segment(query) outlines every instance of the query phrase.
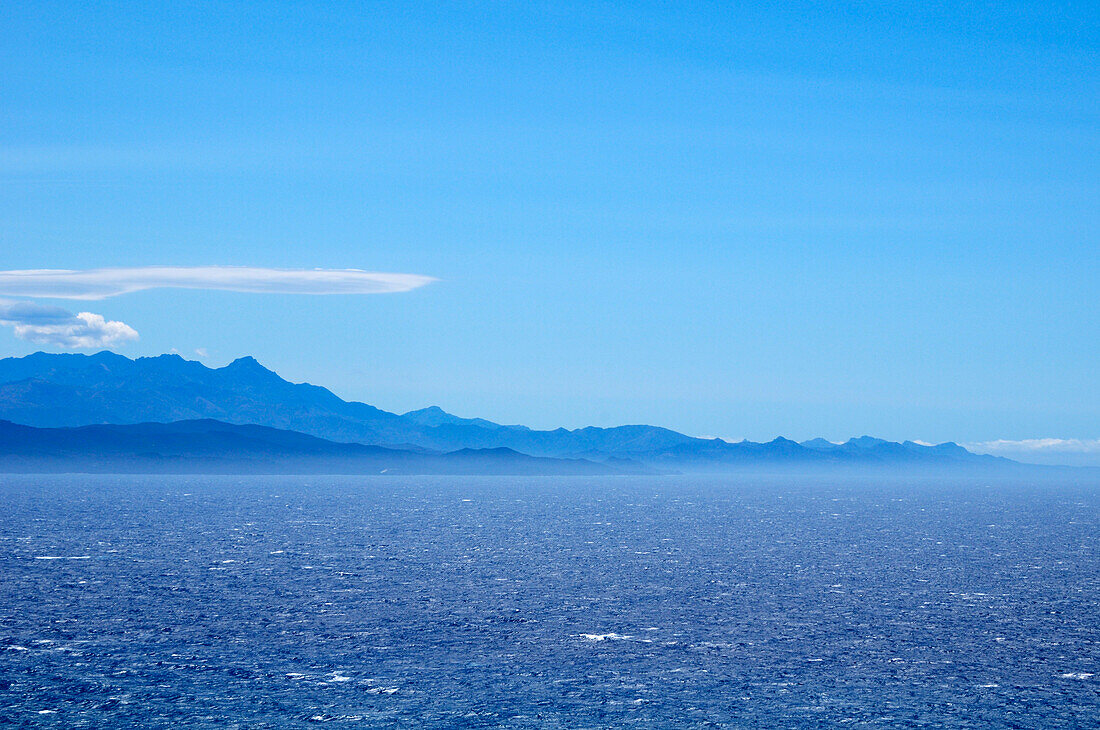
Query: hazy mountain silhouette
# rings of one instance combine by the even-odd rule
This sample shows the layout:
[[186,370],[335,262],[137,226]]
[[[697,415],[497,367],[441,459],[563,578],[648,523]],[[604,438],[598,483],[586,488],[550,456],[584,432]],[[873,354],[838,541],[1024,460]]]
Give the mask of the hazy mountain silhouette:
[[582,458],[596,461],[625,460],[678,470],[719,470],[752,464],[983,465],[1012,462],[972,454],[952,443],[928,447],[914,442],[896,443],[864,436],[838,445],[819,439],[800,444],[781,437],[766,443],[695,438],[661,427],[642,425],[538,431],[522,426],[497,424],[483,419],[456,417],[435,406],[398,415],[361,403],[344,401],[323,387],[288,382],[250,357],[241,358],[222,368],[212,368],[176,355],[131,359],[109,352],[92,355],[36,353],[25,357],[0,359],[0,418],[21,424],[46,428],[107,424],[148,424],[210,419],[237,425],[253,424],[305,434],[330,441],[445,452],[462,450],[507,449],[535,457]]
[[524,455],[510,449],[464,449],[448,453],[402,450],[352,443],[339,443],[295,432],[253,425],[235,425],[208,419],[161,424],[99,425],[58,428],[39,428],[0,421],[0,472],[61,471],[131,473],[284,473],[411,474],[594,475],[622,473],[622,469],[578,459],[557,459]]

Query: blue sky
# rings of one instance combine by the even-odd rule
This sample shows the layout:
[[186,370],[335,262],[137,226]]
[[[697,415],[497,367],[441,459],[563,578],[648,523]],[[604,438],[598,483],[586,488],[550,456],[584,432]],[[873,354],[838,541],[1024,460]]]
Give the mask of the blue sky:
[[[139,333],[113,349],[133,357],[175,350],[215,366],[249,353],[290,379],[325,384],[341,395],[399,412],[435,403],[455,413],[541,427],[657,423],[698,435],[753,438],[872,435],[933,441],[1100,437],[1100,10],[1095,3],[947,5],[886,3],[860,5],[677,3],[252,4],[59,4],[36,2],[0,8],[0,270],[167,266],[359,269],[434,277],[437,281],[400,293],[315,295],[162,288],[131,292],[95,301],[35,298],[40,305],[95,313]],[[44,349],[0,327],[0,356]]]

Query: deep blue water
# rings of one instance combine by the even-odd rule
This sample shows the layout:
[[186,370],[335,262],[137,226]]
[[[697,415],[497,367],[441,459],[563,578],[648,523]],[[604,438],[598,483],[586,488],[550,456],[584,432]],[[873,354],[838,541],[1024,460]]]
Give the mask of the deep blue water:
[[58,727],[306,727],[324,721],[336,727],[480,728],[903,727],[1041,728],[1100,727],[1100,485],[708,479],[317,478],[0,476],[0,725]]

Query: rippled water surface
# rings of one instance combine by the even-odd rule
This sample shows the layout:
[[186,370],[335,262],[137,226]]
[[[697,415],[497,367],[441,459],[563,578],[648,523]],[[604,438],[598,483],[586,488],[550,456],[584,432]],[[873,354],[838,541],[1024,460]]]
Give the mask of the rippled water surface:
[[607,479],[0,476],[0,725],[58,727],[397,727],[435,728],[776,727],[1098,727],[1100,705],[1100,485],[711,479],[671,478]]

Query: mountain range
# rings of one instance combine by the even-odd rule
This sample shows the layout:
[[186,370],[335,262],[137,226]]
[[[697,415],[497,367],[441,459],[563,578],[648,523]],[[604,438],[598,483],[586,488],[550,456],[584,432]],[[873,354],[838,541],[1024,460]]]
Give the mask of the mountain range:
[[424,473],[587,473],[665,471],[707,472],[757,468],[841,467],[922,468],[1006,468],[1015,462],[970,453],[953,442],[931,446],[912,442],[896,443],[864,436],[837,444],[820,439],[799,443],[781,437],[766,443],[695,438],[664,428],[646,425],[542,431],[475,418],[459,418],[435,406],[397,415],[363,403],[346,401],[316,384],[290,383],[249,356],[215,369],[173,354],[132,359],[107,351],[93,355],[36,353],[25,357],[0,359],[0,418],[8,422],[0,430],[0,459],[11,465],[38,443],[41,459],[108,461],[117,468],[123,459],[152,460],[155,454],[172,463],[189,459],[213,470],[220,463],[236,469],[254,470],[310,461],[307,471],[329,468],[373,473],[383,468]]

